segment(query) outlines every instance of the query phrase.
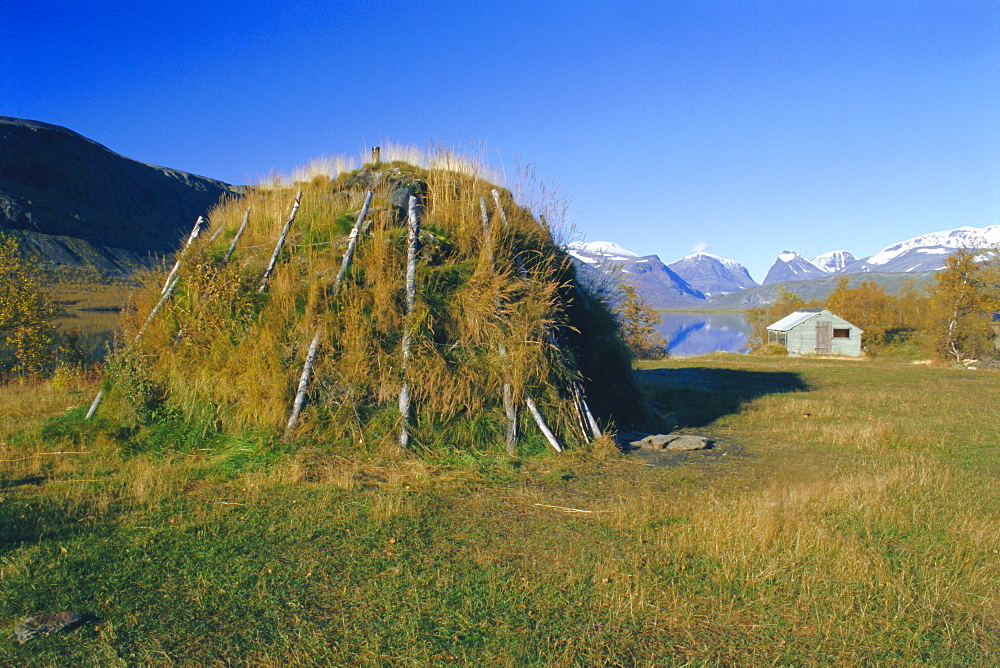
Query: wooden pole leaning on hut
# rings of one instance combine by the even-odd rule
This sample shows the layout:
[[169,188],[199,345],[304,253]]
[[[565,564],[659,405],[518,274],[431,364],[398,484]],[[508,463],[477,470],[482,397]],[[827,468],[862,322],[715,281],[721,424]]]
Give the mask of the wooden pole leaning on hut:
[[169,285],[180,267],[182,259],[188,249],[201,233],[204,225],[208,222],[204,217],[199,216],[196,221],[192,230],[181,252],[168,275],[161,290],[161,294],[166,293]]
[[402,359],[401,372],[402,380],[399,398],[399,410],[401,418],[401,425],[399,435],[399,447],[401,451],[405,450],[409,447],[410,435],[411,409],[408,376],[408,368],[409,364],[416,290],[415,278],[417,255],[419,248],[419,221],[417,213],[419,203],[416,196],[410,195],[408,203],[408,221],[409,225],[407,249],[406,292],[406,315],[401,345],[402,349]]
[[[588,430],[590,439],[602,437],[602,432],[587,403],[582,386],[574,379],[569,379],[570,390],[574,397],[574,403],[584,438],[588,438]],[[500,192],[496,189],[492,189],[491,193],[505,227],[509,224],[500,199]],[[563,357],[562,346],[554,333],[548,327],[546,330],[551,344],[558,353]],[[527,278],[527,271],[520,258],[516,256],[516,264],[523,277]],[[577,290],[582,296],[582,291]]]
[[[505,383],[503,390],[504,396],[505,411],[508,423],[506,433],[506,445],[508,454],[513,454],[516,448],[517,430],[517,411],[510,385]],[[564,451],[558,440],[546,423],[539,409],[531,396],[525,393],[524,400],[530,414],[546,439],[556,452]],[[508,220],[499,199],[499,192],[493,188],[492,194],[505,229],[509,225]],[[515,255],[515,262],[522,276],[526,277],[527,273],[519,256]],[[501,346],[500,353],[502,358],[506,358],[506,349]],[[485,210],[485,201],[481,199],[481,210]]]
[[[235,250],[238,242],[248,224],[251,207],[248,206],[244,214],[243,220],[226,253],[221,261],[221,265],[225,267]],[[184,337],[185,331],[182,327],[175,336],[173,344],[176,344]],[[212,237],[210,241],[214,240],[221,232],[225,226],[221,226]],[[157,305],[146,324],[148,325],[160,305]]]
[[269,264],[262,277],[258,292],[265,292],[268,281],[273,272],[288,233],[298,211],[303,191],[299,189],[293,205],[291,213],[285,225],[282,230],[271,257]]
[[[192,244],[198,237],[208,221],[204,217],[199,216],[181,252],[168,275],[161,290],[161,296],[132,342],[138,342],[160,309],[171,296],[179,280],[178,272],[184,255]],[[96,395],[84,419],[89,420],[95,415],[103,397],[103,388]]]
[[337,294],[340,285],[347,272],[355,251],[356,245],[373,197],[373,191],[368,191],[362,208],[357,220],[350,233],[347,248],[343,257],[341,267],[335,279],[333,290],[333,297]]
[[[509,381],[504,380],[502,387],[502,395],[507,423],[505,434],[505,444],[507,453],[512,455],[516,451],[517,433],[517,409],[514,401],[512,388]],[[493,250],[491,230],[486,199],[481,196],[480,205],[484,236],[484,248],[488,256],[488,260],[492,265],[493,259]],[[499,354],[502,360],[506,361],[507,352],[505,347],[502,343],[499,348]],[[500,307],[498,302],[497,308],[499,312]]]
[[248,223],[251,210],[251,207],[248,206],[245,212],[242,222],[235,235],[222,260],[223,265],[227,264],[235,250],[240,239]]
[[308,350],[303,369],[299,382],[291,414],[285,426],[285,435],[287,436],[295,427],[302,409],[305,403],[312,370],[314,365],[321,336],[323,330],[318,330],[313,339]]
[[556,452],[562,452],[563,450],[554,434],[548,427],[534,401],[531,397],[526,395],[524,401],[530,413],[546,439]]
[[[286,423],[285,432],[286,437],[295,427],[306,400],[312,371],[317,353],[318,346],[322,333],[321,329],[316,332],[307,354],[290,417]],[[372,191],[368,191],[365,201],[357,221],[351,231],[347,248],[343,257],[341,267],[335,280],[331,296],[336,296],[343,278],[352,260],[357,241],[371,202],[373,195]]]
[[169,283],[167,287],[163,292],[157,303],[151,311],[139,331],[132,342],[138,342],[161,308],[173,293],[179,281],[180,275],[175,275]]
[[94,399],[85,417],[85,420],[89,420],[96,413],[97,409],[101,402],[103,395],[103,388],[97,394]]

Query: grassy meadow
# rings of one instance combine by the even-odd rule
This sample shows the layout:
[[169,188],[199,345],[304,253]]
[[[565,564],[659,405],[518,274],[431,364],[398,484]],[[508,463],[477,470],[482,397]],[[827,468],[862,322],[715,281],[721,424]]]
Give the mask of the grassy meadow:
[[[284,449],[176,432],[132,432],[104,419],[81,420],[99,381],[64,374],[43,383],[0,387],[0,626],[0,666],[304,666],[327,665],[674,666],[987,666],[1000,654],[1000,534],[999,373],[918,366],[899,362],[769,358],[719,354],[643,365],[638,374],[645,392],[681,429],[718,439],[710,452],[622,455],[609,445],[518,459],[480,453],[464,442],[445,458],[417,461],[368,453],[348,458],[319,444]],[[93,615],[75,631],[18,644],[10,628],[24,617],[67,610]]]

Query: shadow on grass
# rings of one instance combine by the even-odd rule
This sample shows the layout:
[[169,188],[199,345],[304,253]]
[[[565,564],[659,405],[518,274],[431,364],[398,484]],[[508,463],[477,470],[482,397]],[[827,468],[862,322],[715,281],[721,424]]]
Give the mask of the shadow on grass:
[[637,377],[659,410],[672,414],[679,428],[703,427],[726,415],[737,413],[743,405],[756,398],[770,394],[807,391],[811,389],[796,372],[769,372],[697,367],[688,368],[636,370]]
[[25,544],[36,544],[49,540],[66,541],[91,530],[96,515],[103,514],[90,503],[74,502],[47,495],[33,494],[24,495],[19,493],[27,488],[43,484],[29,478],[13,481],[4,488],[6,493],[0,506],[0,557]]

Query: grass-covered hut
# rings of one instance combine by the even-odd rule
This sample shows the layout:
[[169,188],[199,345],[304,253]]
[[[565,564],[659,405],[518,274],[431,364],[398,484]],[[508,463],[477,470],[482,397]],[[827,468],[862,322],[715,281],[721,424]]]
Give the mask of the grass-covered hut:
[[[542,220],[474,170],[446,165],[426,168],[403,162],[375,163],[333,175],[321,174],[291,184],[248,187],[245,197],[227,199],[211,212],[206,228],[179,256],[176,271],[150,273],[123,323],[122,345],[109,361],[105,383],[106,411],[139,432],[169,428],[204,437],[255,435],[318,442],[335,449],[394,451],[404,430],[406,446],[424,453],[450,449],[502,451],[515,427],[517,452],[528,453],[547,447],[541,424],[564,446],[591,441],[601,428],[632,425],[644,415],[615,319],[605,304],[576,281],[572,265]],[[289,424],[296,402],[303,411]]]

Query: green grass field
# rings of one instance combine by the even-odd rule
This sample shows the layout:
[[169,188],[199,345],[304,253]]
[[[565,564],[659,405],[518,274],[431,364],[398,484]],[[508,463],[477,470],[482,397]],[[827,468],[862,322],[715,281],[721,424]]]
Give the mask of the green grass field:
[[[999,372],[940,369],[894,362],[711,356],[645,365],[638,373],[647,392],[681,429],[714,437],[718,447],[706,452],[621,456],[609,447],[522,459],[483,458],[467,443],[445,462],[334,457],[319,445],[264,453],[256,442],[163,442],[157,452],[130,447],[129,432],[107,422],[81,420],[97,383],[91,379],[62,376],[44,384],[0,387],[0,627],[0,666],[288,666],[343,665],[660,666],[989,666],[1000,656],[1000,493]],[[93,619],[77,630],[18,645],[11,628],[24,617],[66,610],[88,613]]]

